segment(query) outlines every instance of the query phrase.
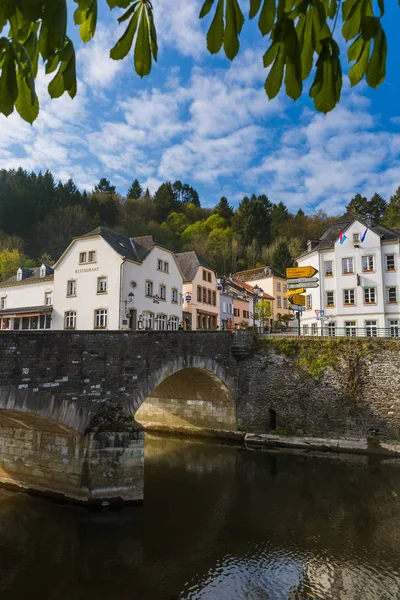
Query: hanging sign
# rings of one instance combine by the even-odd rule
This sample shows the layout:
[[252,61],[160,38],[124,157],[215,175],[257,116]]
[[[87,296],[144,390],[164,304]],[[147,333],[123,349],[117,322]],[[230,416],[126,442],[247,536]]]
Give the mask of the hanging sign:
[[318,273],[318,270],[316,269],[312,266],[306,266],[302,267],[290,268],[286,269],[286,278],[289,279],[301,278],[308,277],[312,277]]

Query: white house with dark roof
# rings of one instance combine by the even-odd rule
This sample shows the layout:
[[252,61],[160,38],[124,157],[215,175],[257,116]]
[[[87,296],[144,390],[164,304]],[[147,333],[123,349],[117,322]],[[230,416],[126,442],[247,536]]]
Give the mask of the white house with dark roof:
[[0,330],[17,330],[21,329],[28,330],[47,329],[51,328],[53,305],[54,276],[52,267],[43,263],[40,267],[32,268],[19,268],[14,276],[0,283]]
[[131,238],[102,227],[74,239],[54,266],[53,329],[69,329],[84,330],[101,329],[116,330],[121,329],[134,330],[138,329],[177,330],[182,319],[182,294],[183,278],[173,252],[157,243],[151,236]]
[[199,257],[195,251],[189,251],[176,254],[176,258],[181,271],[183,275],[184,311],[184,327],[196,330],[215,330],[220,328],[220,295],[217,289],[217,281],[215,272],[203,259]]
[[[379,334],[381,330],[397,337],[400,330],[400,299],[399,295],[400,281],[400,233],[381,225],[374,225],[370,217],[363,217],[352,212],[347,212],[335,221],[322,235],[318,240],[309,241],[307,251],[297,259],[298,267],[311,265],[318,270],[319,288],[307,289],[306,296],[306,309],[301,318],[304,333],[315,335],[324,327],[326,333],[333,335],[344,335],[348,336],[361,335],[374,336]],[[322,310],[328,319],[318,322],[315,311]],[[339,238],[342,231],[342,244]]]

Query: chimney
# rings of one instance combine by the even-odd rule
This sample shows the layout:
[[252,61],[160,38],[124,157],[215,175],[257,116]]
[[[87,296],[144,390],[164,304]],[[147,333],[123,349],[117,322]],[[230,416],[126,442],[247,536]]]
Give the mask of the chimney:
[[367,216],[366,214],[366,226],[369,228],[371,228],[373,224],[372,217],[372,216],[368,214]]
[[311,252],[319,243],[319,240],[308,240],[307,243],[307,252]]

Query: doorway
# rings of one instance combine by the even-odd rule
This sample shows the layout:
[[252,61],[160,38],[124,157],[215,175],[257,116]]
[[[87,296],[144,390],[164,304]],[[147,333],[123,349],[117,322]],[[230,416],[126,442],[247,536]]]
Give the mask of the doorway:
[[130,309],[129,312],[129,329],[133,330],[137,330],[137,310],[135,309]]

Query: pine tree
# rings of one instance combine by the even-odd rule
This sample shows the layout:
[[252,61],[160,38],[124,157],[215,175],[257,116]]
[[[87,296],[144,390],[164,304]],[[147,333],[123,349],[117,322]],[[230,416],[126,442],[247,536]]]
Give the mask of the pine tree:
[[134,199],[138,200],[137,199],[141,198],[143,194],[143,190],[138,180],[136,178],[132,183],[127,193],[127,198]]
[[98,183],[95,187],[93,191],[93,193],[101,193],[105,194],[114,195],[116,194],[116,190],[115,186],[111,185],[110,181],[109,180],[105,178],[101,178]]
[[222,196],[219,202],[216,206],[213,211],[226,220],[227,223],[230,224],[232,218],[234,213],[233,209],[229,203],[226,197]]
[[360,195],[361,194],[356,194],[352,199],[350,202],[346,207],[346,211],[351,211],[357,213],[361,215],[366,215],[368,212],[368,202],[367,198]]
[[154,202],[156,209],[156,216],[157,222],[161,223],[167,219],[169,213],[179,210],[179,202],[176,197],[173,187],[170,182],[165,182],[159,187],[154,196]]
[[390,228],[395,228],[400,227],[400,186],[392,197],[391,197],[388,205],[382,222],[386,226]]

